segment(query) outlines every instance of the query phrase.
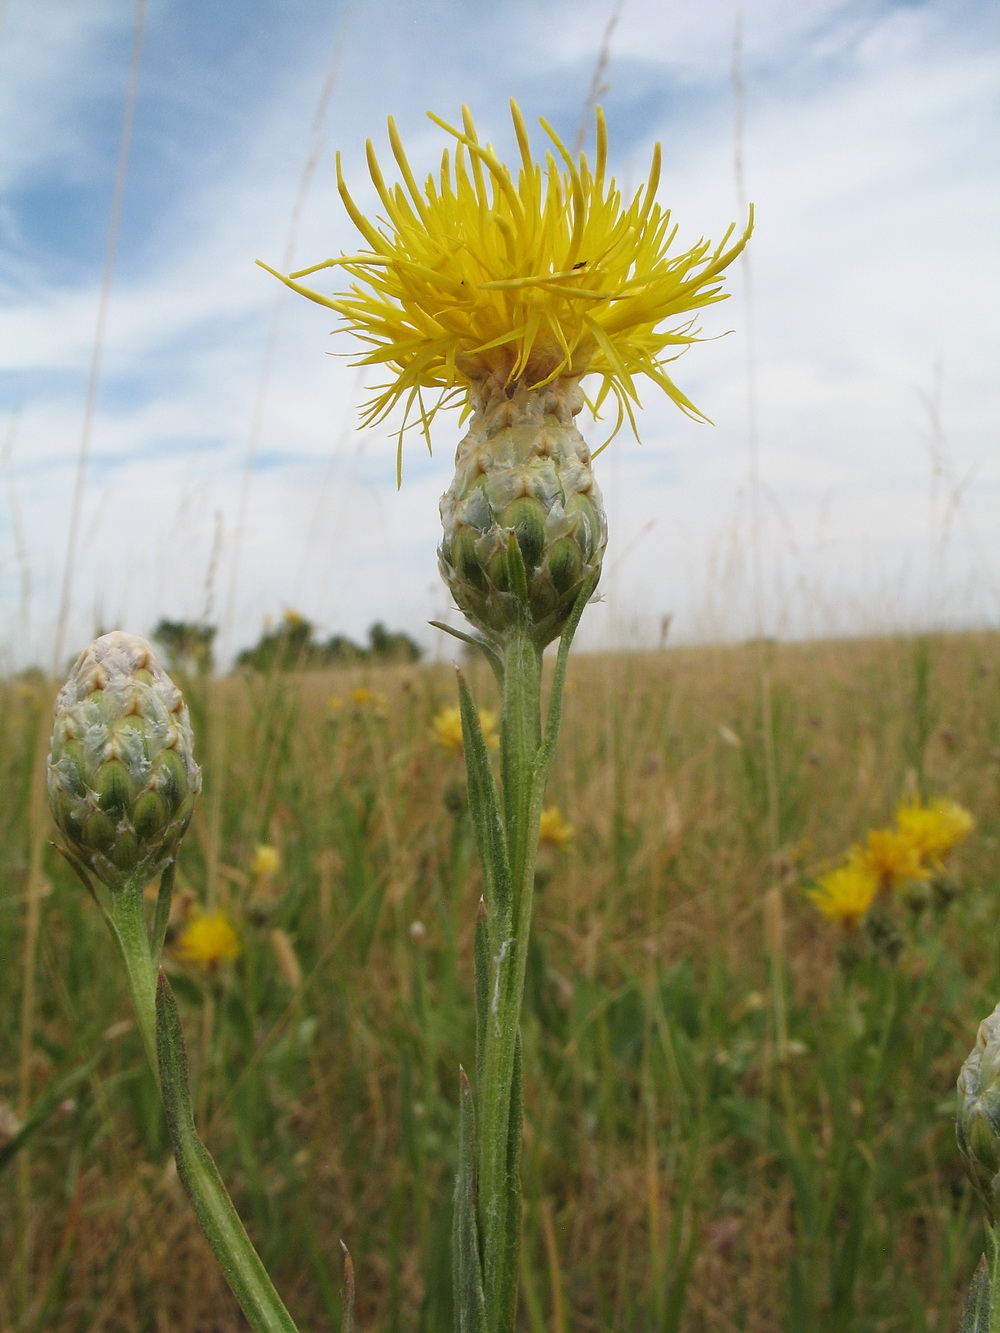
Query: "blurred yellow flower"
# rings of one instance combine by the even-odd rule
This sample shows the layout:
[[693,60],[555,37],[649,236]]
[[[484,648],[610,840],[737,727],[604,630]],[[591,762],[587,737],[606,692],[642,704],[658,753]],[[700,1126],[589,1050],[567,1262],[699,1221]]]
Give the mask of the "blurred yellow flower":
[[[634,431],[633,405],[640,403],[633,377],[646,375],[691,417],[703,416],[669,378],[664,367],[699,337],[690,313],[725,298],[721,276],[749,239],[753,219],[734,241],[732,225],[717,246],[703,239],[680,253],[669,253],[677,232],[669,211],[655,202],[662,157],[657,143],[648,179],[627,206],[613,177],[607,178],[607,134],[603,113],[598,109],[593,171],[582,153],[576,162],[549,124],[539,121],[551,143],[543,165],[532,158],[527,127],[515,102],[510,104],[521,161],[515,175],[488,144],[481,144],[467,107],[461,130],[430,114],[430,118],[454,140],[454,156],[444,153],[439,181],[430,176],[418,187],[393,120],[388,121],[389,142],[403,183],[386,186],[370,140],[366,158],[383,214],[376,224],[364,216],[349,193],[337,158],[339,192],[367,247],[286,276],[264,266],[293,290],[337,312],[367,348],[356,364],[377,366],[388,373],[365,408],[364,425],[383,420],[397,403],[419,415],[425,435],[438,408],[465,397],[470,381],[492,378],[536,387],[562,376],[600,375],[595,409],[612,393],[618,404],[617,432],[627,414]],[[297,280],[326,267],[340,267],[350,285],[330,298]],[[421,394],[426,389],[438,391],[437,402],[428,408]]]
[[897,826],[917,846],[922,857],[937,865],[974,827],[973,817],[966,809],[950,799],[938,799],[925,806],[918,799],[900,807],[897,813]]
[[267,879],[273,877],[280,867],[280,853],[276,847],[269,845],[258,845],[251,862],[250,873],[256,879]]
[[366,709],[376,712],[383,712],[387,704],[386,695],[371,690],[364,686],[357,686],[351,692],[351,698],[354,705],[360,709]]
[[327,698],[327,709],[331,714],[335,714],[341,711],[344,707],[344,700],[342,696],[336,695],[332,695]]
[[[434,717],[431,730],[435,741],[444,748],[456,754],[462,753],[464,747],[462,730],[461,709],[457,706],[448,706],[440,710]],[[478,715],[486,744],[489,749],[497,749],[499,745],[496,714],[490,710],[480,708]]]
[[574,839],[576,832],[574,826],[564,819],[558,807],[551,806],[543,808],[541,812],[539,828],[539,843],[560,849],[566,849]]
[[216,968],[221,962],[234,960],[242,950],[234,929],[224,912],[203,913],[199,911],[194,913],[191,919],[181,932],[176,945],[176,954],[184,961],[193,963],[209,968]]
[[815,888],[806,891],[808,897],[825,917],[849,929],[854,929],[870,907],[878,892],[880,885],[876,873],[854,859],[820,877]]
[[867,869],[877,877],[880,888],[887,890],[895,889],[907,883],[928,878],[929,873],[924,863],[920,847],[910,834],[900,829],[874,829],[869,832],[863,845],[853,848],[849,854],[852,861]]

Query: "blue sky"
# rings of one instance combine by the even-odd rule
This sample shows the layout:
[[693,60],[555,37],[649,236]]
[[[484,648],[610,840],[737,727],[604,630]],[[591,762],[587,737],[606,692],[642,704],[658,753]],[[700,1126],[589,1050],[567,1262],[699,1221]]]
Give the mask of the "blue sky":
[[[952,0],[913,4],[792,0],[590,3],[500,0],[489,13],[461,0],[220,4],[149,0],[113,282],[65,639],[68,652],[102,623],[146,632],[160,616],[214,619],[227,651],[254,640],[264,617],[294,606],[326,630],[360,635],[378,618],[435,643],[426,621],[449,612],[436,572],[437,500],[447,485],[459,423],[439,417],[432,460],[414,440],[397,494],[389,429],[356,430],[364,386],[326,312],[286,293],[252,261],[306,264],[356,246],[336,193],[333,154],[339,148],[356,198],[369,206],[363,143],[370,135],[387,160],[385,116],[395,115],[418,175],[436,167],[443,139],[424,111],[454,119],[467,101],[482,135],[510,150],[509,97],[575,139],[610,18],[617,13],[602,79],[614,170],[627,187],[644,179],[654,139],[665,149],[660,197],[673,209],[682,241],[720,235],[741,210],[734,168],[733,38],[741,33],[744,185],[759,218],[747,265],[732,273],[732,300],[705,312],[704,333],[727,336],[695,348],[676,366],[678,382],[716,424],[699,427],[647,392],[639,446],[624,432],[597,462],[612,525],[602,603],[588,611],[582,640],[590,645],[651,642],[669,612],[679,638],[738,637],[754,632],[753,533],[760,545],[764,631],[787,636],[996,621],[1000,605],[1000,392],[998,388],[998,22],[993,7]],[[49,660],[67,552],[67,533],[133,40],[133,7],[118,0],[8,0],[0,24],[0,661]],[[748,463],[755,429],[760,482],[756,528]],[[601,423],[582,427],[597,444]]]

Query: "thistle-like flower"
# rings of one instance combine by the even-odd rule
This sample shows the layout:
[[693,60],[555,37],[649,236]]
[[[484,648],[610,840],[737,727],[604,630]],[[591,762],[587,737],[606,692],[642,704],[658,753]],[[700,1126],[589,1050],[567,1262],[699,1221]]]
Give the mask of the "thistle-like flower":
[[77,660],[57,698],[47,775],[51,810],[71,855],[114,891],[127,880],[151,880],[173,857],[190,820],[202,773],[194,760],[191,727],[182,695],[159,664],[152,646],[140,638],[117,630],[93,641]]
[[973,817],[966,809],[950,799],[941,798],[923,806],[919,800],[901,805],[897,813],[897,827],[913,842],[922,857],[935,866],[940,866],[945,856],[970,833],[974,826]]
[[807,890],[807,895],[821,913],[829,919],[851,930],[855,929],[872,905],[880,887],[877,875],[869,868],[856,860],[851,861],[819,877],[814,888]]
[[993,1013],[980,1023],[975,1046],[962,1067],[957,1084],[959,1097],[957,1128],[957,1140],[969,1177],[984,1203],[992,1223],[998,1217],[1000,1200],[1000,1003]]
[[229,919],[223,911],[207,913],[196,911],[179,935],[176,946],[176,955],[184,961],[199,965],[209,970],[215,970],[221,963],[235,959],[241,951],[239,940]]
[[[538,645],[558,635],[579,595],[597,585],[607,526],[587,446],[573,423],[585,400],[580,381],[586,374],[598,377],[593,409],[614,396],[618,410],[613,435],[628,417],[635,430],[636,376],[651,378],[688,415],[703,416],[674,383],[665,366],[698,337],[690,314],[724,297],[720,276],[745,245],[751,227],[734,240],[732,226],[718,245],[702,240],[683,253],[670,253],[678,229],[655,199],[661,166],[657,145],[647,184],[626,204],[607,169],[607,134],[600,110],[593,171],[582,153],[576,162],[545,121],[540,122],[552,143],[543,166],[532,158],[527,128],[515,103],[510,104],[521,160],[516,177],[489,145],[481,144],[467,108],[461,130],[431,117],[455,142],[454,159],[445,151],[439,179],[418,186],[391,118],[388,137],[403,183],[388,187],[369,141],[368,166],[385,214],[378,226],[361,214],[337,168],[341,198],[368,247],[281,278],[290,288],[335,311],[368,348],[357,364],[385,367],[389,375],[366,406],[364,424],[379,422],[400,403],[404,423],[415,412],[429,441],[429,424],[440,407],[459,400],[472,415],[470,429],[458,448],[455,480],[442,500],[441,571],[459,606],[481,633],[498,642],[526,617]],[[330,265],[339,267],[353,280],[349,289],[328,297],[302,284],[300,278]]]

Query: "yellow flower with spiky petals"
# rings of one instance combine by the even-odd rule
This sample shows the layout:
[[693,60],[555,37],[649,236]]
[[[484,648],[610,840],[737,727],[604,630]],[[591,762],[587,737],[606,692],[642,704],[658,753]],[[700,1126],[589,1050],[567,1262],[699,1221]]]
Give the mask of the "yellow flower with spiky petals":
[[564,818],[558,807],[548,806],[541,811],[539,827],[539,840],[541,844],[564,850],[572,843],[576,835],[575,827]]
[[[539,121],[552,143],[543,165],[532,158],[527,127],[515,102],[510,102],[521,161],[516,177],[489,144],[481,144],[467,107],[461,130],[428,113],[456,143],[453,159],[445,150],[440,175],[418,186],[393,120],[388,121],[390,146],[404,183],[387,187],[370,140],[367,145],[368,167],[385,214],[377,225],[364,216],[347,189],[337,157],[339,194],[369,248],[285,276],[261,264],[295,291],[333,310],[369,349],[355,364],[385,367],[389,375],[365,407],[364,425],[381,422],[400,401],[405,406],[398,451],[409,414],[416,409],[429,444],[429,425],[438,408],[466,397],[470,382],[490,380],[536,388],[563,376],[599,375],[601,382],[592,404],[597,411],[610,392],[618,403],[615,434],[627,416],[635,432],[636,376],[646,375],[691,417],[706,419],[669,377],[664,367],[699,337],[690,313],[725,298],[720,277],[748,240],[754,218],[734,241],[732,225],[717,246],[703,239],[680,253],[670,252],[678,230],[668,211],[655,201],[662,161],[657,143],[647,183],[625,204],[613,177],[607,177],[607,131],[599,108],[593,171],[582,153],[576,162],[546,120]],[[352,281],[349,289],[328,297],[298,281],[313,272],[335,265]],[[438,391],[438,401],[427,407],[423,391]]]
[[807,890],[806,894],[824,916],[848,929],[855,929],[858,923],[870,908],[879,890],[879,880],[875,873],[855,859],[819,877],[815,888]]
[[234,960],[242,950],[234,928],[225,913],[221,911],[206,913],[196,911],[179,936],[176,947],[176,954],[184,961],[193,963],[214,970],[220,963]]
[[[450,706],[441,709],[434,717],[431,728],[434,739],[441,747],[457,754],[462,753],[464,748],[462,728],[461,709],[457,706]],[[496,750],[499,746],[496,714],[489,710],[481,709],[478,715],[487,747]]]
[[881,888],[887,890],[896,889],[907,883],[927,879],[929,875],[919,845],[909,833],[898,829],[874,829],[869,832],[863,845],[853,848],[849,855],[851,860],[871,871],[877,878]]
[[952,800],[942,798],[923,806],[918,799],[901,806],[897,813],[897,825],[917,846],[922,857],[932,864],[940,864],[944,857],[974,828],[974,821],[970,812]]

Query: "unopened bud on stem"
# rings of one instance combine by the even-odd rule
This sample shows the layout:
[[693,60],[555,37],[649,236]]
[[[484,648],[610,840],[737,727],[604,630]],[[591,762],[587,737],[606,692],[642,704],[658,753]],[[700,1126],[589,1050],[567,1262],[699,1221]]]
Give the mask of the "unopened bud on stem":
[[[539,647],[558,637],[582,588],[596,585],[607,537],[603,504],[590,467],[590,452],[573,419],[584,402],[577,378],[563,377],[536,389],[491,379],[474,382],[470,394],[474,412],[469,431],[458,447],[454,482],[440,502],[444,536],[439,553],[441,572],[461,610],[486,637],[499,641],[527,615]],[[526,606],[518,607],[518,572],[510,562],[519,553],[526,579]],[[519,552],[512,552],[511,537],[515,538]]]
[[975,1046],[962,1068],[958,1081],[959,1102],[957,1128],[957,1140],[970,1178],[985,1205],[992,1225],[1000,1213],[1000,1003],[994,1012],[980,1024]]
[[152,647],[143,639],[117,630],[95,640],[79,657],[58,696],[47,772],[51,811],[72,855],[112,890],[130,878],[152,879],[172,859],[189,822],[201,782],[201,772],[193,757],[191,725],[182,695],[159,664]]

